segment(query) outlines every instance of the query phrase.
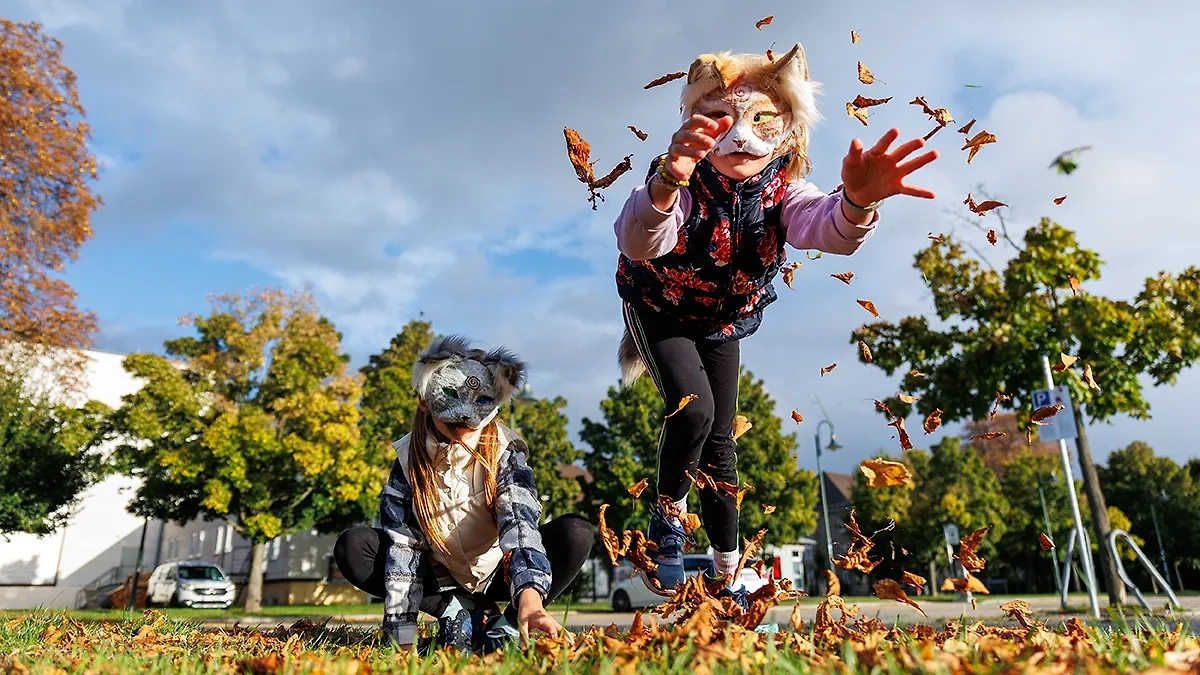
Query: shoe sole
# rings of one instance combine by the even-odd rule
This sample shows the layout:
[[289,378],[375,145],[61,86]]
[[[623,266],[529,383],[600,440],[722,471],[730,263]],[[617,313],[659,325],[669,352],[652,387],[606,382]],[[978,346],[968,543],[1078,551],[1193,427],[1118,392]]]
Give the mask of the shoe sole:
[[[649,573],[645,571],[639,570],[639,575],[641,578],[645,587],[653,594],[664,598],[668,598],[672,597],[675,591],[673,590],[659,590],[656,583],[652,583]],[[686,574],[685,578],[680,582],[681,586],[686,580]]]

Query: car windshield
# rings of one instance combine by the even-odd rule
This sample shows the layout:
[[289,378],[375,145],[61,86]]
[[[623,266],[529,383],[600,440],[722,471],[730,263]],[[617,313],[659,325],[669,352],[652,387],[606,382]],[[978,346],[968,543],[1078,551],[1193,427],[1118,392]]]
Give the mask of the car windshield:
[[179,578],[187,580],[210,580],[219,581],[225,578],[219,569],[213,566],[182,566],[178,568],[178,574]]

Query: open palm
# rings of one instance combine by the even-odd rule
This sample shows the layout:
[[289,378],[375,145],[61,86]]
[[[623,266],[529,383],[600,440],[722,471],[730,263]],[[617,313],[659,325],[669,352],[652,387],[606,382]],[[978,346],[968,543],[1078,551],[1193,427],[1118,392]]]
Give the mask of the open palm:
[[925,145],[923,139],[914,139],[900,145],[889,152],[890,145],[899,137],[899,129],[891,129],[869,150],[864,151],[862,142],[856,138],[851,142],[849,151],[844,160],[841,174],[844,192],[853,203],[865,206],[899,194],[928,199],[935,198],[935,193],[927,189],[916,187],[905,182],[906,177],[936,159],[939,155],[935,149],[907,161],[903,160]]

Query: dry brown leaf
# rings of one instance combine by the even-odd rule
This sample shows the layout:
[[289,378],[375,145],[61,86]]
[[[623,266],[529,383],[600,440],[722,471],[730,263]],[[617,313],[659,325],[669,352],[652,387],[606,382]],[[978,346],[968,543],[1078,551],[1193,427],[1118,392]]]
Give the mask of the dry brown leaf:
[[1064,409],[1064,406],[1060,404],[1055,404],[1041,407],[1033,411],[1030,419],[1034,424],[1043,425],[1044,421],[1057,415],[1060,411]]
[[925,434],[930,434],[940,427],[942,421],[941,417],[942,413],[942,409],[936,409],[928,415],[923,424],[923,427]]
[[996,393],[996,401],[988,419],[993,419],[998,412],[999,407],[1001,403],[1011,400],[1012,396],[998,391]]
[[872,84],[876,80],[873,74],[860,60],[857,65],[858,71],[858,78],[861,83],[868,85]]
[[668,419],[679,412],[690,403],[698,399],[700,397],[696,394],[688,394],[681,398],[679,402],[676,410],[666,416],[664,419]]
[[761,504],[765,515],[770,515],[774,513],[777,509],[777,507],[773,505]]
[[990,594],[986,586],[975,577],[968,573],[966,578],[947,578],[943,583],[940,590],[948,592],[967,592],[978,593],[984,595]]
[[895,580],[889,579],[883,579],[874,584],[875,595],[881,599],[890,599],[898,601],[907,605],[915,609],[924,616],[928,616],[920,606],[909,598],[905,592]]
[[879,400],[875,400],[874,402],[876,410],[884,413],[891,418],[895,417],[888,407],[884,402]]
[[761,528],[752,539],[744,539],[744,544],[743,551],[738,564],[732,576],[735,580],[739,578],[742,570],[746,567],[747,562],[752,558],[758,555],[761,550],[764,537],[768,531],[768,528]]
[[873,302],[868,300],[857,299],[857,303],[870,313],[876,318],[881,318]]
[[708,489],[717,490],[717,485],[715,480],[709,475],[698,469],[684,471],[686,476],[687,475],[699,489]]
[[969,134],[971,128],[977,119],[973,118],[962,127],[957,130],[957,132],[965,135]]
[[985,131],[981,131],[976,134],[970,139],[966,143],[961,150],[965,150],[970,149],[967,161],[968,165],[981,148],[984,145],[997,142],[997,139],[995,135]]
[[939,125],[930,130],[923,138],[924,141],[928,141],[942,129],[943,127]]
[[747,484],[739,488],[737,485],[721,481],[714,481],[715,487],[719,490],[726,493],[727,495],[735,497],[735,505],[739,510],[745,494],[754,486]]
[[977,610],[977,602],[976,600],[973,596],[970,600],[970,603],[973,610]]
[[611,565],[615,567],[619,564],[619,560],[625,553],[628,543],[623,546],[621,541],[617,536],[615,532],[607,526],[605,519],[606,512],[609,507],[609,504],[602,504],[599,510],[598,519],[598,528],[602,543],[608,556]]
[[863,361],[868,364],[873,363],[873,355],[869,347],[865,342],[860,340],[858,344]]
[[824,569],[823,571],[827,587],[826,593],[826,597],[835,596],[840,596],[840,582],[836,575],[829,569]]
[[912,484],[912,477],[906,465],[902,463],[879,458],[863,460],[860,466],[860,470],[867,479],[867,486],[871,488],[890,487]]
[[913,446],[904,425],[904,420],[900,418],[892,420],[894,421],[888,424],[896,428],[899,436],[899,441],[903,451],[911,450]]
[[753,427],[753,424],[744,415],[737,415],[734,419],[732,433],[732,437],[735,441]]
[[911,405],[920,399],[916,397],[902,393],[898,393],[897,398],[903,403]]
[[675,72],[662,76],[651,81],[651,82],[644,86],[644,89],[650,89],[687,76],[687,72]]
[[634,133],[639,139],[639,140],[644,141],[648,138],[648,134],[638,129],[632,125],[627,126],[633,134]]
[[866,108],[861,108],[856,106],[851,102],[847,102],[846,107],[848,116],[854,117],[860,121],[864,126],[868,126],[868,120],[869,114]]
[[1072,292],[1073,296],[1078,296],[1076,295],[1082,294],[1080,282],[1076,277],[1070,276],[1068,280],[1069,286]]
[[[987,200],[981,203],[976,203],[973,198],[970,192],[963,203],[968,206],[970,211],[981,216],[985,215],[989,211],[995,208],[1003,206],[1007,206],[1007,204],[994,200]],[[995,236],[994,231],[989,237],[990,242]]]
[[826,374],[833,371],[838,364],[834,363],[829,366],[821,368],[820,371],[822,378]]
[[691,534],[700,528],[701,522],[698,514],[688,512],[690,513],[681,514],[681,523],[686,533]]
[[931,232],[926,236],[935,243],[943,243],[945,240],[945,235],[940,233],[936,235]]
[[953,122],[952,116],[948,110],[944,108],[933,108],[925,101],[924,97],[916,97],[909,105],[917,105],[921,106],[924,113],[938,123],[939,129]]
[[794,290],[793,284],[795,271],[802,266],[801,262],[796,261],[782,267],[782,275],[785,283],[789,289]]
[[986,235],[986,238],[989,243],[994,246],[997,244],[997,236],[995,230],[989,229]]
[[763,26],[769,25],[773,20],[773,15],[767,16],[754,23],[757,30],[761,31]]
[[981,543],[983,538],[990,529],[990,527],[978,528],[970,535],[961,539],[960,552],[955,558],[959,560],[967,571],[973,573],[977,573],[983,570],[986,564],[986,560],[977,555],[976,550]]
[[851,280],[854,276],[854,272],[845,272],[841,273],[835,273],[830,275],[830,276],[839,280],[848,285],[850,284]]
[[920,371],[915,369],[911,369],[913,370],[910,370],[909,375],[913,377],[925,377],[926,375]]
[[803,418],[801,414],[796,410],[792,410],[791,417],[796,424],[799,424],[803,422]]
[[1040,547],[1043,551],[1048,551],[1054,548],[1054,543],[1050,537],[1044,533],[1040,533],[1039,539],[1039,543]]
[[1100,387],[1095,380],[1091,365],[1090,363],[1085,365],[1082,377],[1084,381],[1088,386],[1090,388],[1099,391]]
[[1060,205],[1064,202],[1068,195],[1064,195],[1053,199],[1054,204],[1059,205]]
[[645,533],[640,530],[635,530],[631,532],[627,530],[623,534],[623,541],[628,540],[627,549],[625,554],[626,558],[635,569],[652,573],[658,569],[658,565],[654,562],[647,549],[656,550],[656,545],[646,539]]
[[773,63],[775,62],[773,51],[771,49],[767,49],[765,53],[766,59],[767,57],[768,62]]
[[1069,355],[1064,353],[1060,353],[1060,361],[1051,368],[1052,372],[1059,373],[1063,372],[1072,366],[1078,359],[1078,357]]
[[639,498],[640,496],[648,486],[648,478],[643,478],[637,483],[628,487],[627,489],[630,495],[635,499]]
[[879,99],[865,97],[861,95],[857,95],[855,99],[852,103],[856,108],[867,108],[885,104],[892,100],[892,97],[888,97]]
[[909,585],[917,588],[919,592],[927,582],[925,578],[907,571],[903,571],[901,581],[902,584]]
[[1006,432],[1000,431],[992,431],[972,436],[970,440],[991,440],[1006,436]]
[[576,172],[578,180],[586,185],[591,186],[594,182],[593,163],[590,158],[590,145],[574,130],[564,126],[564,135],[566,139],[569,160]]
[[858,43],[861,39],[859,35],[856,31],[852,30],[851,31],[851,39],[852,43]]
[[631,161],[633,155],[628,155],[615,167],[606,175],[594,181],[590,187],[595,191],[609,187],[623,174],[631,170],[632,166]]

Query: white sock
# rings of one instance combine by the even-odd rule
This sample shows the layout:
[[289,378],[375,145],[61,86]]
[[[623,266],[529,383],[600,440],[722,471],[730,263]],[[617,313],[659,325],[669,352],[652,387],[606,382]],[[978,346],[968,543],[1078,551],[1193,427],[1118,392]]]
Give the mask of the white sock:
[[682,516],[687,513],[687,495],[679,501],[674,502],[679,512],[679,517],[669,517],[667,521],[675,526],[682,528]]
[[740,551],[736,549],[731,552],[714,551],[714,560],[717,576],[726,575],[732,576],[729,582],[729,587],[735,587],[739,585],[739,581],[732,577],[736,570],[740,559]]

